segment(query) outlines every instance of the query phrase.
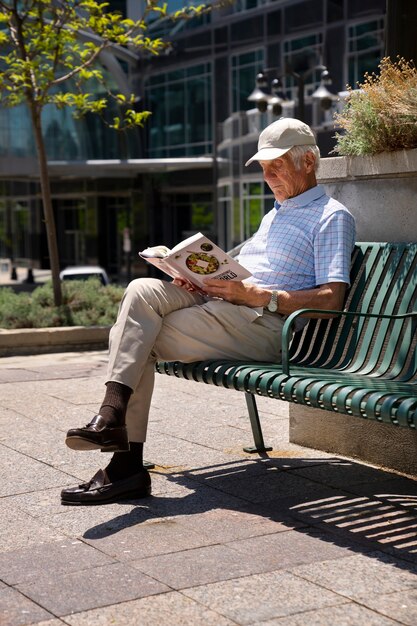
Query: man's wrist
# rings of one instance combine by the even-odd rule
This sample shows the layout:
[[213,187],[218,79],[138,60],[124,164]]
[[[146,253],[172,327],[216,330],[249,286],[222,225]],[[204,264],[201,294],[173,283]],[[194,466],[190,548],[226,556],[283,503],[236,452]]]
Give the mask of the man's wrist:
[[264,306],[264,308],[268,310],[270,312],[274,313],[278,312],[278,292],[275,290],[270,290],[272,291],[268,291],[268,300]]

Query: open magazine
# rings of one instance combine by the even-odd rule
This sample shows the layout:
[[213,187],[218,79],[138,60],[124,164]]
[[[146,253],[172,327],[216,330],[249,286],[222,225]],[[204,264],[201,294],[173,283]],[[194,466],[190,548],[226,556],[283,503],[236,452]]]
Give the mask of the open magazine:
[[201,233],[197,233],[181,242],[171,249],[162,245],[151,247],[139,252],[139,256],[174,278],[182,278],[192,283],[198,287],[204,289],[204,278],[213,278],[227,280],[242,280],[251,276],[250,272],[243,267],[234,259]]

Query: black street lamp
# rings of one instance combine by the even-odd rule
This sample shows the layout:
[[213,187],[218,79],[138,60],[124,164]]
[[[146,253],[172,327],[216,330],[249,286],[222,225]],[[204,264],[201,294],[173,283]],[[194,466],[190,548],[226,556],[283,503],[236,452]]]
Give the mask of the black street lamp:
[[[292,76],[297,81],[297,99],[298,117],[301,121],[305,121],[305,81],[309,74],[316,70],[321,70],[320,86],[312,93],[312,98],[320,101],[321,107],[327,111],[338,97],[330,92],[327,87],[332,81],[329,73],[326,67],[321,64],[312,68],[303,74],[288,69],[282,76]],[[284,103],[288,104],[293,101],[287,101],[282,90],[282,85],[279,78],[274,78],[271,82],[270,87],[271,93],[268,92],[269,84],[267,72],[274,71],[274,68],[268,68],[258,74],[256,78],[256,86],[252,93],[248,96],[248,101],[254,103],[260,112],[266,112],[269,104],[272,108],[273,114],[277,116],[282,114],[282,106]]]

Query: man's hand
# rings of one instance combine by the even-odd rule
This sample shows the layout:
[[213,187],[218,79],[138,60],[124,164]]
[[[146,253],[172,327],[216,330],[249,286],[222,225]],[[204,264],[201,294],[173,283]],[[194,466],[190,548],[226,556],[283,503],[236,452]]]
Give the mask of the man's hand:
[[181,278],[175,278],[172,282],[173,284],[190,292],[197,292],[201,293],[201,289],[185,279]]
[[269,303],[271,296],[271,291],[261,288],[249,283],[245,283],[241,281],[230,281],[218,279],[204,279],[205,286],[204,290],[207,295],[214,297],[218,297],[237,305],[245,305],[252,308],[265,306]]

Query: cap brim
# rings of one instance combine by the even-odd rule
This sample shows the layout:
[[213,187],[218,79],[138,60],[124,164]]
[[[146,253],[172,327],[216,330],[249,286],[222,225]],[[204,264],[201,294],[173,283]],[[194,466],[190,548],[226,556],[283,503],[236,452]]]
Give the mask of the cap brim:
[[254,161],[266,161],[273,160],[276,158],[278,158],[290,150],[294,146],[289,146],[285,148],[264,148],[260,150],[245,163],[245,166],[247,166]]

